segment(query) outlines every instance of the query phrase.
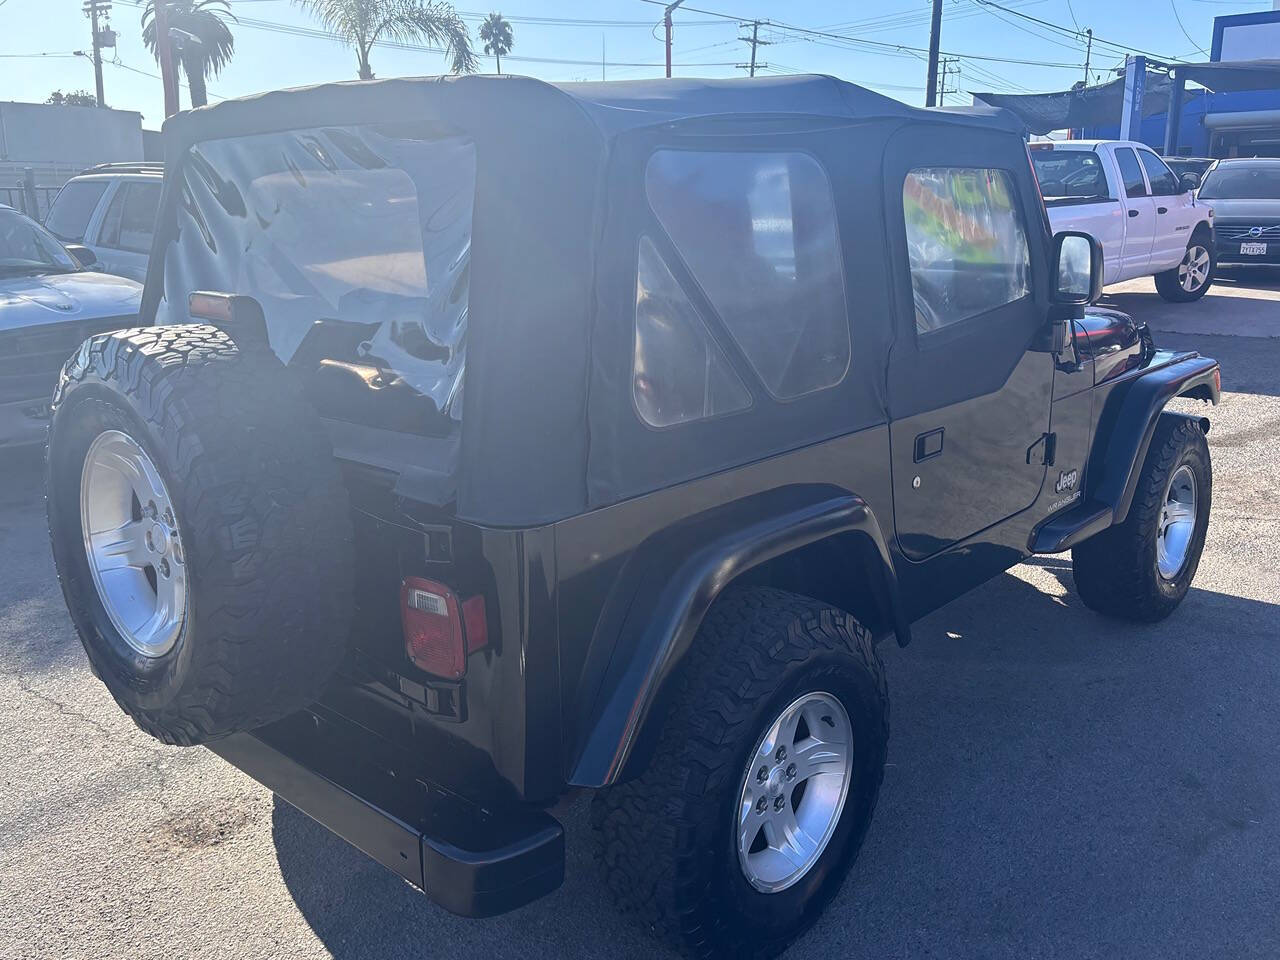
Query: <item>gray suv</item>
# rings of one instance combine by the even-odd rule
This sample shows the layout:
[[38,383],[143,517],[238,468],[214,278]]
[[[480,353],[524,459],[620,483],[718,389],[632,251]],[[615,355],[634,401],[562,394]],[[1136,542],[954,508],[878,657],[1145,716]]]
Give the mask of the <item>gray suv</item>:
[[64,243],[83,244],[97,256],[96,269],[142,282],[145,278],[156,212],[159,203],[164,165],[158,163],[117,163],[95,166],[68,181],[56,197],[44,225]]

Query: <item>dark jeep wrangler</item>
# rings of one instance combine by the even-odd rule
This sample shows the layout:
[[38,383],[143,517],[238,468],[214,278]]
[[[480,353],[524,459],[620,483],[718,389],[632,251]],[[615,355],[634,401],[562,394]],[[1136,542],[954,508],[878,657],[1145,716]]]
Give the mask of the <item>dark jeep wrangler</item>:
[[1082,233],[1052,236],[1019,125],[999,111],[914,109],[830,77],[566,85],[493,77],[337,84],[225,102],[167,122],[165,187],[141,316],[155,326],[89,338],[65,367],[56,397],[48,451],[48,520],[66,601],[95,671],[141,729],[170,744],[205,744],[456,913],[483,917],[551,892],[564,876],[563,829],[547,810],[572,789],[590,788],[604,874],[619,898],[693,955],[772,956],[815,920],[848,872],[873,815],[887,750],[888,700],[875,640],[909,641],[910,622],[1031,555],[1072,551],[1078,594],[1093,609],[1142,621],[1166,617],[1186,595],[1203,547],[1212,493],[1206,421],[1162,410],[1174,396],[1219,400],[1218,364],[1195,354],[1160,352],[1127,316],[1098,309],[1101,249]]

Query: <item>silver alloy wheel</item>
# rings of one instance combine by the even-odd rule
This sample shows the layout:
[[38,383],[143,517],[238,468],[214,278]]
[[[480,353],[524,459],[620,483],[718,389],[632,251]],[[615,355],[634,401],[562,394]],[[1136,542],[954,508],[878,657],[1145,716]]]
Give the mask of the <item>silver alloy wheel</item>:
[[1160,575],[1167,580],[1174,580],[1185,566],[1189,554],[1197,518],[1197,491],[1195,475],[1190,466],[1184,463],[1171,476],[1160,515],[1157,536],[1157,564]]
[[1201,244],[1192,244],[1188,248],[1183,260],[1178,267],[1178,277],[1179,283],[1183,290],[1190,293],[1199,290],[1207,280],[1210,267],[1210,252]]
[[182,543],[172,501],[156,467],[141,446],[122,430],[107,430],[94,439],[85,455],[80,488],[80,511],[84,544],[92,577],[100,599],[113,626],[131,648],[146,657],[160,657],[173,647],[184,623],[188,602],[188,587]]
[[826,692],[810,692],[796,699],[775,719],[756,746],[741,789],[736,826],[740,866],[747,880],[759,891],[771,893],[787,889],[804,877],[819,859],[841,818],[852,775],[852,727],[846,710],[836,697]]

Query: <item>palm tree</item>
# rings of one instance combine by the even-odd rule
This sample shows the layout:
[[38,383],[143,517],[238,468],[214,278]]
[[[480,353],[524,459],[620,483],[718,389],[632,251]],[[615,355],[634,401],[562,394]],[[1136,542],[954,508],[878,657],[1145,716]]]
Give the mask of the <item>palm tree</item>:
[[[234,39],[226,20],[236,18],[230,14],[228,0],[166,0],[169,41],[173,62],[180,63],[187,78],[192,108],[207,104],[206,81],[228,64],[234,53]],[[155,20],[155,0],[148,0],[142,16],[142,40],[159,63],[160,53],[157,43]]]
[[497,69],[497,73],[501,75],[501,56],[509,53],[513,46],[513,36],[511,24],[499,13],[490,13],[482,24],[479,31],[480,39],[484,41],[484,52],[495,56]]
[[452,73],[470,73],[476,69],[476,59],[471,47],[468,31],[452,5],[436,0],[294,0],[297,4],[317,18],[330,31],[356,49],[359,80],[374,79],[369,60],[371,47],[381,39],[406,43],[421,41],[442,45],[450,58]]

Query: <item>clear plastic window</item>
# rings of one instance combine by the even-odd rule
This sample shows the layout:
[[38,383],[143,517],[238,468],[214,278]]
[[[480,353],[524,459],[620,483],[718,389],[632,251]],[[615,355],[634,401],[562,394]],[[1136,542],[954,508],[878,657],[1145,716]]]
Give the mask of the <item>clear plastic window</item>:
[[1025,230],[1009,174],[1001,170],[974,168],[922,168],[911,171],[904,182],[903,201],[917,331],[924,335],[1021,299],[1030,293],[1030,260]]
[[[201,142],[192,148],[184,163],[178,235],[165,257],[165,298],[160,319],[185,319],[187,294],[204,288],[254,296],[263,307],[272,348],[287,362],[314,364],[322,357],[351,362],[362,377],[380,386],[359,401],[379,404],[378,396],[414,398],[396,409],[413,409],[417,426],[428,433],[447,431],[462,415],[476,157],[474,142],[464,137],[427,137],[418,125],[409,122],[302,129]],[[379,426],[381,414],[367,414]]]
[[726,327],[770,393],[781,399],[790,399],[837,384],[843,378],[850,359],[849,327],[834,203],[826,173],[813,157],[799,153],[707,152],[664,150],[656,152],[647,164],[646,188],[650,206]]
[[633,375],[633,395],[639,415],[651,426],[664,427],[743,409],[750,407],[751,397],[649,237],[641,237],[638,256],[636,296],[636,326]]

